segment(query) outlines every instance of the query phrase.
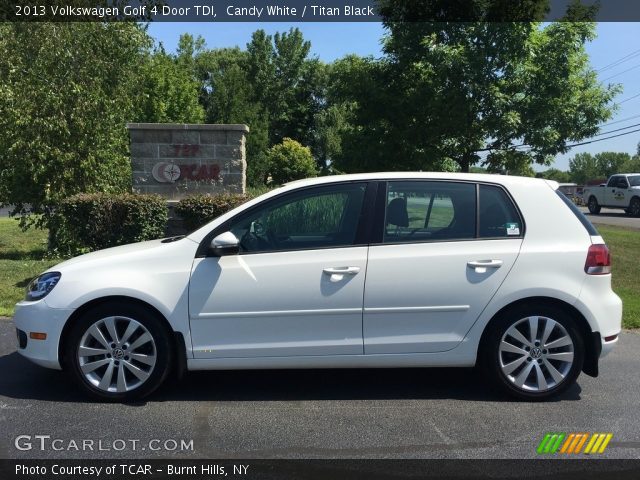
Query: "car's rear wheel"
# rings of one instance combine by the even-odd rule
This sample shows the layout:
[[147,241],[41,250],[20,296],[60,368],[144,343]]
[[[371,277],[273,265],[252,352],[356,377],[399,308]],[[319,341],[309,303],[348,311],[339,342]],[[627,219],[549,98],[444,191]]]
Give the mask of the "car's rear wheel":
[[601,206],[599,205],[597,200],[595,196],[591,196],[588,201],[588,209],[591,214],[599,214],[601,210]]
[[533,400],[544,400],[560,393],[573,384],[581,371],[584,359],[584,342],[574,319],[562,309],[552,306],[522,306],[506,311],[490,328],[492,329],[483,346],[483,361],[485,369],[495,383],[505,392],[520,399]]
[[157,315],[145,308],[134,304],[114,304],[101,305],[85,313],[73,326],[67,339],[64,358],[66,366],[82,389],[95,398],[110,401],[128,401],[142,398],[151,393],[160,386],[169,372],[172,356],[168,333]]

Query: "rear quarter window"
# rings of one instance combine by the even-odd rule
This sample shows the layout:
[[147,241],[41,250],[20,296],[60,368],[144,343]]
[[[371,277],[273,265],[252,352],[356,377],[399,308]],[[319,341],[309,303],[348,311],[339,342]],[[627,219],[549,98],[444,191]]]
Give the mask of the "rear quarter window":
[[583,226],[591,236],[599,236],[598,232],[591,222],[588,219],[572,201],[565,194],[558,190],[556,190],[556,193],[569,208],[579,220]]
[[514,204],[507,194],[502,188],[496,186],[480,184],[479,189],[479,238],[517,238],[523,235],[524,226],[521,218]]

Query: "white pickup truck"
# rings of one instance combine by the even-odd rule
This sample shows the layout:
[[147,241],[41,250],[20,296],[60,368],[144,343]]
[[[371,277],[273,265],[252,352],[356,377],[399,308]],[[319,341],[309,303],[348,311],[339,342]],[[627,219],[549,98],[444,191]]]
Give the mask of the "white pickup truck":
[[591,214],[599,214],[602,207],[611,208],[623,208],[627,214],[640,217],[640,173],[633,174],[619,174],[613,175],[608,179],[607,183],[597,186],[585,187],[583,193],[583,198]]

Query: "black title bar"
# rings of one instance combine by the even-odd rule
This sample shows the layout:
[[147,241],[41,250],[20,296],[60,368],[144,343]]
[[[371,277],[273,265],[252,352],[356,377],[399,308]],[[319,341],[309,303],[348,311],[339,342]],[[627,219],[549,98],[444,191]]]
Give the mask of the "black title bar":
[[393,21],[450,22],[464,22],[487,21],[491,22],[568,21],[592,20],[606,22],[627,21],[640,21],[640,1],[634,0],[524,0],[266,0],[3,0],[0,7],[0,21],[28,22],[33,21],[143,21],[166,22],[372,22],[379,22],[384,19]]
[[579,460],[562,459],[552,460],[339,460],[254,460],[250,459],[144,460],[18,460],[0,460],[0,477],[4,480],[49,480],[53,479],[76,480],[113,480],[126,478],[145,479],[165,479],[196,480],[222,478],[250,480],[255,479],[368,479],[396,478],[401,479],[476,479],[487,478],[507,480],[513,479],[558,480],[637,480],[640,476],[640,460],[600,460],[592,458]]

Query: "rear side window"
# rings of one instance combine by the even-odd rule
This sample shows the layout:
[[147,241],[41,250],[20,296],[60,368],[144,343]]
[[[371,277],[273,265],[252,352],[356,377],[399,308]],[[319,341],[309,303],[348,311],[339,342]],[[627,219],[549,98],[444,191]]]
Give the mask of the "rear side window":
[[565,195],[560,191],[556,189],[556,193],[575,215],[587,231],[591,236],[599,236],[599,233],[593,225],[585,216],[575,204]]
[[523,227],[520,216],[512,201],[503,189],[497,186],[485,185],[479,185],[479,238],[521,237],[523,233]]
[[418,181],[389,182],[387,192],[383,243],[409,243],[436,240],[451,240],[472,239],[475,235],[475,222],[476,198],[475,185],[467,183]]

